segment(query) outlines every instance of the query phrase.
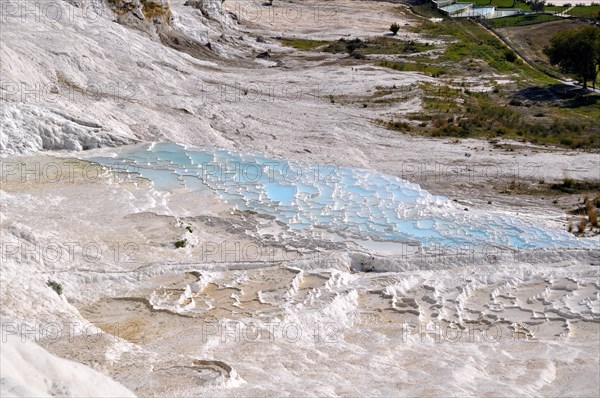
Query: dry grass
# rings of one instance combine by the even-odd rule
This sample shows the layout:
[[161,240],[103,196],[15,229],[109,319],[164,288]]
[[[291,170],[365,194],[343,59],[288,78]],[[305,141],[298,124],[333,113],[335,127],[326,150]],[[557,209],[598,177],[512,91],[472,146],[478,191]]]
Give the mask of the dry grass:
[[589,212],[588,211],[588,216],[590,223],[593,227],[598,227],[598,220],[597,211],[595,208],[591,208]]
[[[591,232],[594,233],[600,233],[598,217],[598,208],[600,208],[600,193],[597,193],[592,200],[588,194],[585,195],[583,199],[583,206],[576,209],[570,213],[578,215],[581,217],[577,226],[577,230],[576,235],[583,235],[588,225]],[[573,221],[569,217],[567,225],[567,230],[573,233]]]
[[598,218],[597,214],[596,205],[599,198],[600,200],[600,195],[597,195],[595,199],[591,200],[587,194],[584,198],[584,204],[588,219],[592,227],[598,227]]
[[587,220],[584,218],[582,218],[578,226],[578,232],[579,234],[583,234],[585,230],[587,224]]
[[147,0],[142,0],[142,11],[144,15],[147,19],[163,19],[168,22],[172,15],[170,7],[168,3],[162,4],[150,2]]

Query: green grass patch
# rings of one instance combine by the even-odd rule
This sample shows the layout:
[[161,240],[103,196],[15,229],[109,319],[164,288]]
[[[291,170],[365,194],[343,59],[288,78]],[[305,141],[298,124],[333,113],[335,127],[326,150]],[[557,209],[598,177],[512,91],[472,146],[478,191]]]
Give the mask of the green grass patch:
[[[525,11],[531,11],[531,5],[523,1],[516,1],[516,3],[514,7],[509,7],[512,8],[519,9]],[[549,7],[544,7],[544,9],[547,9]]]
[[466,40],[451,44],[447,48],[441,60],[448,61],[458,62],[465,59],[474,58],[482,59],[487,62],[489,66],[500,72],[509,73],[514,72],[515,70],[523,67],[522,61],[517,59],[513,51],[508,48],[496,38],[486,32],[486,36],[479,36],[480,38],[473,41]]
[[534,116],[534,112],[525,106],[513,105],[490,93],[479,93],[442,86],[422,84],[424,111],[419,113],[407,115],[409,120],[427,121],[419,124],[419,128],[394,120],[384,123],[389,129],[404,132],[408,131],[436,137],[483,138],[490,139],[499,137],[541,144],[547,144],[572,148],[593,149],[600,148],[600,126],[596,126],[594,119],[577,117],[567,112],[562,116],[553,112],[553,108],[546,108],[541,119]]
[[[566,117],[575,116],[580,116],[587,117],[591,119],[598,119],[598,115],[600,115],[600,100],[596,98],[595,102],[578,106],[576,105],[563,107],[558,109],[557,113],[562,115]],[[600,135],[598,138],[600,139]]]
[[[475,65],[472,61],[478,59],[485,61],[489,66],[499,72],[514,75],[519,80],[532,80],[536,82],[549,84],[555,81],[524,63],[507,47],[496,37],[479,24],[469,20],[459,20],[447,19],[438,23],[426,21],[415,30],[429,36],[447,36],[449,42],[443,55],[437,60],[446,64],[445,70],[451,74],[453,70],[460,75]],[[465,65],[459,67],[461,62]]]
[[445,73],[444,68],[437,66],[429,64],[417,62],[418,63],[406,63],[391,61],[383,60],[375,63],[376,66],[379,66],[393,69],[399,71],[405,71],[418,72],[434,77],[438,77]]
[[493,0],[491,5],[494,5],[499,8],[520,9],[518,10],[529,11],[531,10],[531,6],[524,1],[515,1],[509,0],[511,1],[501,0]]
[[349,40],[343,39],[331,43],[328,46],[323,48],[322,51],[332,53],[347,53],[358,58],[364,58],[365,55],[380,55],[403,54],[411,54],[430,50],[435,48],[431,43],[420,43],[412,41],[404,41],[399,39],[387,37],[374,37],[367,40],[355,39]]
[[424,44],[412,41],[404,41],[397,39],[386,37],[376,37],[365,42],[366,46],[359,50],[365,54],[407,54],[421,52],[434,49],[434,46],[428,43]]
[[549,14],[530,14],[526,15],[521,15],[511,16],[489,20],[490,25],[495,28],[500,28],[516,26],[521,26],[530,25],[554,21],[563,19],[562,18]]
[[560,13],[567,9],[566,7],[558,6],[550,6],[546,5],[544,9],[545,11],[550,12],[555,12]]
[[591,6],[577,6],[570,10],[567,14],[577,17],[592,18],[600,18],[600,5],[595,5]]
[[490,5],[502,8],[516,8],[518,3],[520,3],[518,1],[508,0],[475,0],[474,3],[479,6],[488,6]]
[[331,43],[331,41],[318,40],[298,39],[281,39],[280,41],[283,45],[295,48],[299,50],[306,51],[313,51],[319,48],[319,47],[327,45]]
[[589,139],[597,133],[591,125],[583,122],[560,118],[555,118],[546,122],[533,122],[519,110],[507,105],[500,105],[488,99],[479,98],[475,100],[468,100],[460,110],[450,115],[439,115],[433,118],[433,129],[430,134],[434,136],[451,136],[464,138],[469,137],[483,137],[487,138],[500,137],[543,144],[549,144],[574,148],[598,148],[600,143]]
[[[479,6],[496,6],[497,8],[501,8],[518,9],[526,11],[531,11],[531,6],[524,1],[516,0],[473,0],[474,3]],[[552,6],[546,5],[544,9],[547,11],[555,11],[559,12],[564,10],[564,7],[556,6]],[[546,3],[552,4],[552,0]]]

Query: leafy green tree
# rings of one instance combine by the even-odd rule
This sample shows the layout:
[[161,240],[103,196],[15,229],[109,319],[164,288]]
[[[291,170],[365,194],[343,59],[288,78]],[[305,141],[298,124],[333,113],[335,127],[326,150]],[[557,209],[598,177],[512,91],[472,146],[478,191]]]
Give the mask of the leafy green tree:
[[590,80],[594,88],[598,71],[600,67],[600,29],[592,26],[579,29],[559,31],[552,37],[548,46],[544,48],[544,52],[549,58],[551,64],[558,65],[563,73],[571,74],[577,76],[583,83],[584,88],[587,88],[587,84]]
[[392,35],[396,35],[400,28],[399,24],[398,24],[395,22],[390,25],[390,31],[394,34]]
[[532,0],[530,4],[531,11],[537,12],[541,12],[545,10],[544,9],[546,1],[544,0]]

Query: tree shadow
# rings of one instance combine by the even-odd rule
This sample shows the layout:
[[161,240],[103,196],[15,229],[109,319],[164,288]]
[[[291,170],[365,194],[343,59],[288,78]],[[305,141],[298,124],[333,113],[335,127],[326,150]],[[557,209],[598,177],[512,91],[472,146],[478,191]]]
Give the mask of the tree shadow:
[[580,87],[563,84],[556,84],[548,86],[533,86],[517,91],[512,97],[514,100],[525,101],[532,103],[549,103],[558,102],[562,107],[575,108],[585,106],[592,105],[600,101],[600,95],[584,89]]

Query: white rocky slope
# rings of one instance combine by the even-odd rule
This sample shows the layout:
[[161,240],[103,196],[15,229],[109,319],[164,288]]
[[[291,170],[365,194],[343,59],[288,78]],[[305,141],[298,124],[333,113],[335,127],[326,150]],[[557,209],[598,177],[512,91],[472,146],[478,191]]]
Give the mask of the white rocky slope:
[[[147,17],[141,20],[128,13],[119,17],[106,4],[99,2],[72,2],[82,6],[76,7],[67,2],[60,1],[52,3],[55,14],[43,11],[28,18],[21,18],[21,9],[3,15],[2,40],[2,148],[4,154],[23,153],[46,149],[81,149],[109,145],[116,145],[142,138],[148,139],[166,137],[170,129],[205,135],[209,129],[203,123],[181,115],[186,105],[182,100],[188,95],[172,95],[187,85],[181,83],[188,70],[208,68],[212,62],[197,59],[162,44],[157,32],[161,32],[165,39],[178,37],[179,31],[169,25],[178,26],[178,13],[167,21]],[[187,28],[191,37],[197,37],[198,42],[189,39],[188,47],[203,47],[200,41],[214,34],[198,10],[178,2],[178,7],[196,24]],[[212,22],[213,26],[221,27],[221,21],[227,21],[220,9],[220,1],[205,2],[211,11],[207,16],[218,14],[222,18]],[[158,126],[152,123],[164,119]],[[196,83],[200,87],[202,82],[199,78]],[[220,46],[214,45],[216,53]]]
[[11,336],[1,343],[2,353],[0,357],[2,372],[2,379],[0,383],[0,396],[5,397],[45,397],[50,396],[73,397],[135,397],[133,393],[126,388],[102,374],[82,364],[52,355],[32,341],[20,341],[20,336]]
[[[45,150],[80,150],[131,143],[139,140],[165,137],[165,126],[187,132],[192,125],[202,134],[209,129],[191,118],[180,124],[177,112],[168,120],[163,120],[169,106],[155,98],[164,97],[168,103],[172,92],[180,87],[181,64],[191,69],[214,65],[209,61],[199,60],[161,44],[184,29],[189,46],[204,46],[212,36],[218,38],[224,27],[233,23],[222,9],[220,1],[205,1],[195,7],[183,7],[183,2],[176,2],[182,10],[167,19],[144,15],[144,6],[153,3],[169,9],[169,2],[153,1],[94,2],[90,1],[60,1],[35,4],[30,9],[28,3],[3,1],[0,34],[0,150],[2,155],[29,154]],[[21,276],[55,268],[53,264],[47,262],[41,264],[31,259],[13,264],[6,256],[6,243],[16,236],[19,241],[36,246],[40,243],[38,229],[35,233],[31,227],[7,220],[7,206],[11,206],[7,193],[2,191],[2,223],[12,225],[2,233],[2,348],[2,396],[134,396],[127,389],[86,366],[62,359],[50,354],[29,338],[20,341],[21,326],[37,327],[41,322],[70,319],[80,325],[83,319],[74,307],[54,293],[49,294],[44,279],[31,278],[16,286],[14,282]],[[214,53],[224,53],[220,44],[212,46]],[[117,8],[130,6],[132,11],[122,14]],[[35,297],[35,306],[22,297]],[[159,128],[148,120],[162,120]],[[180,18],[194,21],[187,25],[181,23]],[[59,234],[54,241],[63,241],[64,235]],[[10,336],[13,325],[18,336]]]

